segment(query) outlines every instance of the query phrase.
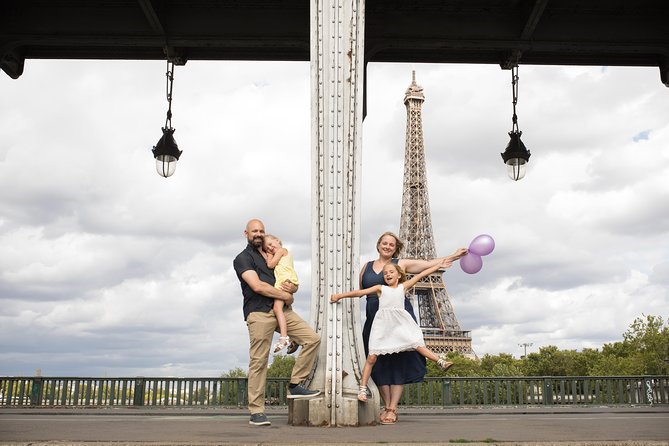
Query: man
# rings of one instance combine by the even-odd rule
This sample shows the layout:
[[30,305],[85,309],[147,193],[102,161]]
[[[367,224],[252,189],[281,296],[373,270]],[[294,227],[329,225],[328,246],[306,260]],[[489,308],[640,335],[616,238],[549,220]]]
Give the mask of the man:
[[285,302],[284,311],[289,337],[303,347],[292,370],[287,399],[308,398],[320,394],[320,390],[308,390],[301,385],[311,371],[318,352],[320,338],[310,326],[289,307],[293,302],[293,295],[298,287],[289,281],[285,282],[280,289],[274,288],[275,278],[273,271],[267,266],[266,255],[262,250],[263,238],[266,232],[263,223],[257,219],[252,219],[247,223],[244,233],[249,245],[234,259],[233,265],[241,285],[243,297],[243,311],[250,338],[248,382],[248,407],[251,414],[250,424],[261,426],[271,424],[264,413],[266,380],[268,360],[273,335],[277,327],[277,321],[272,310],[274,299],[279,299]]

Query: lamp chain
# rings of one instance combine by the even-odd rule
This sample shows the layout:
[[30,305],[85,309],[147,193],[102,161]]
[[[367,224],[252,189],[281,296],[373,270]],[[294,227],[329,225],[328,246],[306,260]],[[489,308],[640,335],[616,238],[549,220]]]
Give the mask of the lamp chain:
[[516,65],[511,67],[512,81],[512,85],[513,99],[512,103],[513,105],[512,128],[512,132],[518,132],[519,130],[517,120],[516,107],[518,100],[518,82],[519,78],[518,73],[518,65]]
[[168,108],[165,126],[166,129],[171,129],[172,127],[171,121],[172,117],[171,104],[172,106],[172,94],[174,74],[174,63],[168,60],[167,63],[166,79],[167,77],[166,86],[166,95],[168,103]]

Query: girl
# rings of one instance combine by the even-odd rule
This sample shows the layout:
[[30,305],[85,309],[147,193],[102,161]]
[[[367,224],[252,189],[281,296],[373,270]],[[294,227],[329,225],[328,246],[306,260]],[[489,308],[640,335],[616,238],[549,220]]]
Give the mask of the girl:
[[[297,274],[294,268],[293,257],[286,248],[283,248],[281,240],[272,235],[268,234],[263,237],[263,250],[267,255],[267,264],[269,268],[274,269],[275,279],[275,287],[281,289],[281,285],[287,280],[298,286],[299,284]],[[273,351],[275,353],[291,345],[291,341],[287,333],[287,325],[285,316],[283,311],[284,303],[281,299],[274,299],[273,310],[276,317],[280,335],[279,340],[275,345]]]
[[454,363],[447,362],[444,356],[439,356],[426,347],[421,329],[404,308],[405,292],[416,284],[419,280],[440,269],[451,267],[451,262],[445,260],[407,279],[403,269],[395,263],[389,263],[384,266],[383,271],[384,280],[387,285],[378,285],[365,289],[351,291],[332,295],[330,301],[336,304],[341,298],[361,297],[375,292],[379,297],[379,308],[372,325],[369,341],[369,353],[362,374],[358,396],[358,401],[367,402],[367,384],[378,355],[390,354],[410,350],[415,350],[423,356],[436,362],[445,371]]

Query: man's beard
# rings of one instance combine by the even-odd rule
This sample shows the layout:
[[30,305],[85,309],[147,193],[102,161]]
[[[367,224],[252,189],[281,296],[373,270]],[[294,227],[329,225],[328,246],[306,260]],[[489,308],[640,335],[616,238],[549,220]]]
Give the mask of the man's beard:
[[263,243],[263,238],[261,237],[255,237],[251,240],[251,244],[256,248],[261,248]]

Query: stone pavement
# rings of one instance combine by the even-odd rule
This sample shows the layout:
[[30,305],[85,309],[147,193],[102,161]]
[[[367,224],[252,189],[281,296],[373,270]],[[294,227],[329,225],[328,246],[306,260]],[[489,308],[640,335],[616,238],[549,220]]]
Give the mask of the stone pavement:
[[249,417],[245,409],[206,408],[97,408],[93,409],[61,408],[0,408],[0,446],[70,445],[113,446],[138,445],[152,446],[173,445],[338,445],[365,445],[376,444],[407,446],[461,443],[470,446],[502,443],[506,446],[527,445],[592,446],[669,446],[669,406],[614,406],[580,407],[561,407],[409,408],[400,408],[398,424],[387,426],[343,427],[338,428],[293,426],[287,425],[287,408],[270,409],[267,414],[273,425],[261,427],[248,425]]

